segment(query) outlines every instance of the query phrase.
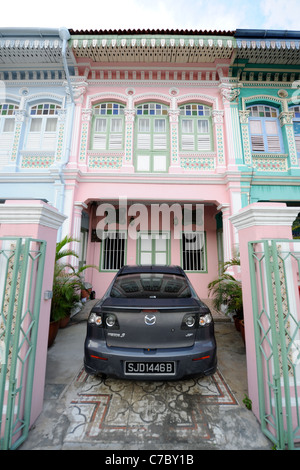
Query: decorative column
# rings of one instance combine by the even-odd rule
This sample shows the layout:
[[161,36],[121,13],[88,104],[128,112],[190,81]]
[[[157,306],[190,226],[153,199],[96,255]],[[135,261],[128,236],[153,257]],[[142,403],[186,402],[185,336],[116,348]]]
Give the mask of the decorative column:
[[92,116],[92,109],[88,108],[89,109],[82,109],[81,114],[82,112],[81,119],[82,117],[81,133],[81,137],[79,151],[79,158],[78,163],[79,167],[81,166],[85,167],[88,165],[87,158],[88,142],[89,138],[89,134],[90,124]]
[[229,220],[230,214],[230,204],[228,204],[224,203],[217,207],[217,210],[221,210],[222,212],[223,235],[223,246],[224,262],[228,261],[232,259],[232,236],[231,225]]
[[135,113],[135,109],[129,107],[125,109],[125,151],[123,159],[122,166],[126,170],[130,169],[128,168],[133,168],[133,141],[134,129]]
[[58,122],[59,126],[58,127],[58,134],[55,159],[57,163],[62,161],[63,152],[63,148],[65,131],[65,125],[67,112],[66,109],[63,109],[58,112]]
[[[76,240],[80,241],[81,229],[81,225],[82,211],[83,209],[87,209],[87,205],[85,203],[81,202],[75,202],[74,205],[72,229],[72,237]],[[71,247],[74,252],[79,256],[80,252],[80,243],[76,242],[73,242]],[[79,258],[73,257],[72,258],[70,262],[71,262],[72,266],[78,266],[79,260]]]
[[15,129],[14,138],[12,146],[10,161],[16,163],[18,158],[19,152],[19,148],[21,133],[23,123],[27,114],[25,109],[20,110],[20,109],[15,111]]
[[232,102],[236,102],[238,97],[240,93],[240,90],[230,84],[224,82],[221,84],[220,89],[223,100],[224,108],[225,119],[227,142],[227,150],[226,155],[227,163],[227,167],[235,168],[236,166],[235,146],[234,146],[232,125],[231,104]]
[[178,173],[180,168],[179,149],[179,137],[178,126],[180,110],[178,109],[170,109],[169,112],[170,134],[170,172],[174,172]]
[[243,111],[239,111],[242,138],[244,153],[244,164],[251,166],[252,164],[252,158],[250,142],[248,121],[249,122],[250,111],[246,110],[241,110]]
[[213,110],[212,112],[213,124],[215,128],[216,141],[217,145],[217,169],[226,167],[225,166],[224,141],[223,132],[224,112],[223,110]]
[[279,116],[280,124],[283,129],[285,129],[287,140],[288,145],[289,161],[289,167],[298,167],[297,151],[296,149],[294,132],[293,125],[294,112],[292,111],[282,111]]

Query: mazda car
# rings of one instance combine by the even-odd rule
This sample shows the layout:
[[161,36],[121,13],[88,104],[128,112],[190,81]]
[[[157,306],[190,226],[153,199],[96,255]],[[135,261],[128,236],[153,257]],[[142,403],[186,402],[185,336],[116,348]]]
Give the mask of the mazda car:
[[103,298],[95,304],[90,313],[87,323],[87,331],[84,348],[84,364],[86,372],[93,375],[101,374],[124,379],[151,380],[175,380],[192,375],[211,375],[216,371],[217,359],[213,317],[208,307],[199,298],[182,268],[175,266],[154,266],[124,266],[118,272]]

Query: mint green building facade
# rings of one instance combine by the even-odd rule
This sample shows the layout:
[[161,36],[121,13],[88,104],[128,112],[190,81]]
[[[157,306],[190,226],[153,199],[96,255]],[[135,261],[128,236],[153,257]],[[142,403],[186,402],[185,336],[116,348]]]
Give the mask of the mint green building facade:
[[263,201],[285,202],[289,205],[299,204],[300,198],[300,164],[300,89],[299,52],[300,36],[297,32],[248,30],[237,30],[235,34],[236,44],[236,55],[232,66],[231,81],[233,97],[231,104],[233,133],[235,137],[235,161],[241,173],[241,204],[243,208],[251,203]]

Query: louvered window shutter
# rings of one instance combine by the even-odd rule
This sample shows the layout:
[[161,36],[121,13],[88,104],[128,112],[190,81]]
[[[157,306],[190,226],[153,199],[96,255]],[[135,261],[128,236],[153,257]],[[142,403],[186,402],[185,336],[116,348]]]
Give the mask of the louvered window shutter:
[[198,135],[198,149],[199,151],[203,151],[210,150],[211,146],[210,135]]
[[0,150],[10,150],[13,142],[14,134],[14,130],[15,120],[11,118],[10,119],[4,118],[3,117],[4,121],[3,126],[3,130],[0,134]]
[[150,134],[138,134],[137,143],[138,149],[142,149],[149,150],[151,149],[151,141]]
[[252,148],[253,152],[263,152],[265,151],[264,140],[262,134],[261,136],[257,135],[253,135],[251,136],[251,140]]
[[122,149],[122,134],[111,134],[109,140],[109,149],[111,150],[115,150]]
[[183,134],[182,137],[181,142],[182,140],[182,150],[191,151],[193,151],[195,146],[194,135]]
[[267,151],[269,152],[276,153],[280,153],[281,151],[281,146],[279,137],[278,132],[278,125],[276,121],[272,121],[266,120],[265,122],[265,126],[267,137]]

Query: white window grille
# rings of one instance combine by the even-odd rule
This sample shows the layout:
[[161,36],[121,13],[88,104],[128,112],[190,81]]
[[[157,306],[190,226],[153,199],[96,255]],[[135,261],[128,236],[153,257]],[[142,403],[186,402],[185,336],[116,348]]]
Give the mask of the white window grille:
[[101,270],[117,270],[121,268],[125,263],[126,234],[125,232],[120,232],[109,231],[103,232],[102,249],[102,253]]
[[189,271],[194,271],[201,272],[206,271],[206,263],[205,240],[205,236],[204,232],[186,231],[182,233],[182,266],[184,270]]

